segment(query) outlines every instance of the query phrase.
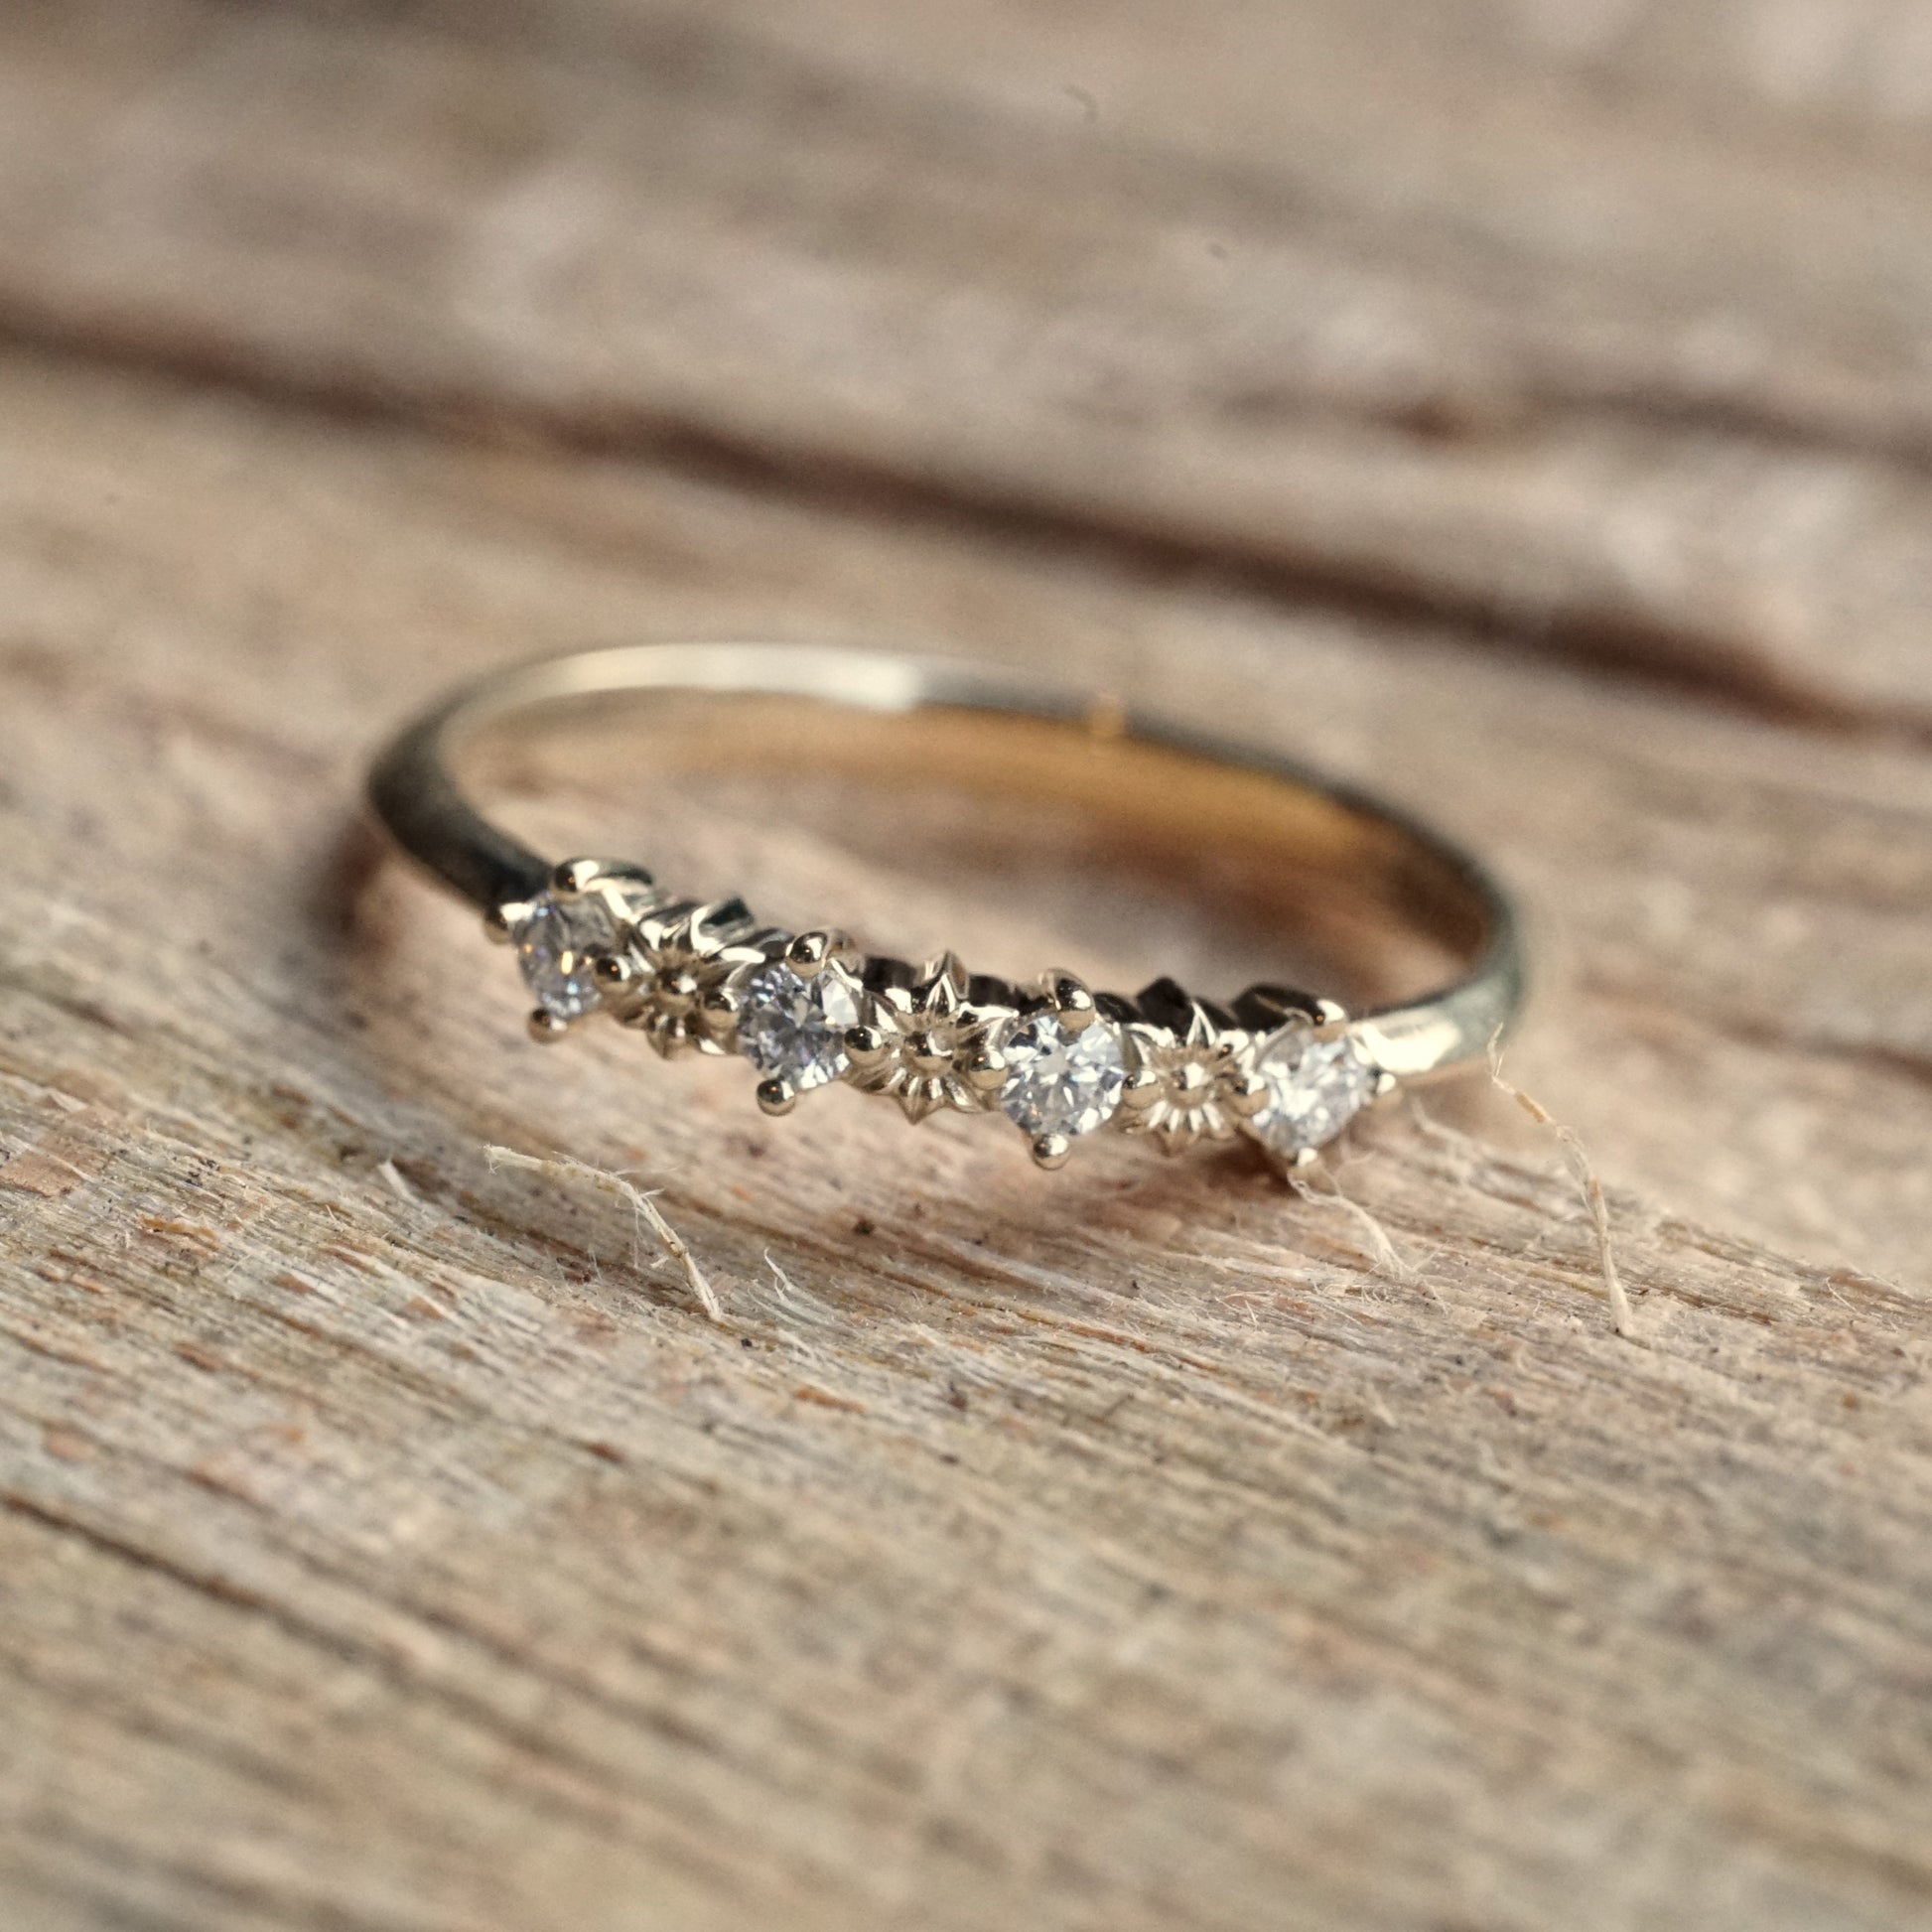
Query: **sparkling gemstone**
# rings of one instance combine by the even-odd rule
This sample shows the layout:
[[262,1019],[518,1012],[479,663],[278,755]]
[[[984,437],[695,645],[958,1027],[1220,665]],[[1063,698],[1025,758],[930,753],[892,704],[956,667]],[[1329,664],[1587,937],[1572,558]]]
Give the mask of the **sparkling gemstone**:
[[1009,1069],[999,1097],[1003,1111],[1030,1135],[1083,1135],[1103,1125],[1116,1111],[1127,1072],[1125,1051],[1119,1031],[1107,1021],[1094,1020],[1078,1033],[1069,1032],[1050,1014],[1041,1014],[1017,1026],[1001,1045]]
[[739,1024],[739,1038],[745,1054],[764,1076],[783,1080],[802,1092],[839,1079],[848,1065],[843,1035],[860,1021],[858,1001],[847,978],[832,969],[807,978],[780,962],[758,971],[746,985]]
[[1373,1094],[1378,1073],[1350,1035],[1318,1041],[1307,1029],[1290,1027],[1266,1041],[1255,1058],[1255,1068],[1268,1086],[1268,1099],[1249,1125],[1258,1138],[1279,1153],[1290,1155],[1324,1145],[1336,1137]]
[[592,968],[597,955],[611,950],[617,941],[616,923],[608,902],[596,896],[565,900],[546,891],[533,899],[531,912],[515,926],[513,936],[523,979],[541,1007],[560,1020],[575,1020],[597,1009],[600,996]]

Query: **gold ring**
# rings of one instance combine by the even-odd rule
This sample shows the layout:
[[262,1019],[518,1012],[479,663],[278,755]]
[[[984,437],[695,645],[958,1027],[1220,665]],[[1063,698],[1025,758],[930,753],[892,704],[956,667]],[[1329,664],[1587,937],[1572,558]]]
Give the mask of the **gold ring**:
[[[840,649],[761,643],[660,643],[585,651],[499,672],[458,692],[406,729],[374,762],[369,798],[405,851],[483,910],[487,931],[511,947],[533,999],[532,1035],[552,1041],[597,1015],[637,1030],[664,1055],[743,1056],[757,1069],[759,1104],[773,1116],[836,1084],[892,1099],[912,1122],[945,1110],[1007,1119],[1023,1131],[1039,1166],[1058,1168],[1080,1142],[1103,1131],[1142,1135],[1168,1153],[1247,1135],[1291,1169],[1309,1163],[1369,1103],[1481,1058],[1518,1013],[1525,985],[1516,917],[1505,894],[1471,858],[1405,814],[1278,756],[978,667]],[[948,730],[992,752],[999,781],[1152,806],[1203,837],[1260,838],[1357,891],[1369,890],[1461,963],[1460,976],[1418,997],[1350,1012],[1332,998],[1266,982],[1219,1003],[1163,979],[1130,998],[1049,969],[1027,985],[970,972],[951,951],[920,965],[867,952],[839,930],[788,931],[763,923],[741,899],[695,900],[662,888],[642,866],[600,858],[546,859],[483,817],[459,786],[454,763],[479,736],[634,703],[643,733],[674,731],[673,693],[786,701],[785,749],[831,745],[841,720],[862,724],[862,756],[884,765],[892,746],[924,769]],[[742,705],[726,739],[738,757],[765,757],[773,742],[768,709]]]

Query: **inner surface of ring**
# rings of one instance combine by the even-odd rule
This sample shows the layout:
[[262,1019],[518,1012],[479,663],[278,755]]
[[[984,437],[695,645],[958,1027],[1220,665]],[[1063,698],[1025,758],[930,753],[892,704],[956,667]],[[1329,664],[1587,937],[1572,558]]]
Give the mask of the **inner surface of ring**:
[[[1123,733],[1116,715],[1077,721],[938,703],[887,714],[808,698],[654,690],[575,699],[481,723],[455,747],[461,777],[510,801],[500,817],[550,857],[592,851],[642,862],[670,889],[703,897],[742,891],[761,915],[793,925],[848,923],[868,948],[916,955],[952,944],[975,970],[1025,977],[1049,964],[1120,975],[1174,973],[1195,992],[1223,999],[1251,980],[1300,985],[1358,1006],[1416,998],[1470,970],[1491,938],[1482,893],[1456,861],[1396,820],[1277,771]],[[1045,958],[1015,956],[1042,919],[1076,943]]]

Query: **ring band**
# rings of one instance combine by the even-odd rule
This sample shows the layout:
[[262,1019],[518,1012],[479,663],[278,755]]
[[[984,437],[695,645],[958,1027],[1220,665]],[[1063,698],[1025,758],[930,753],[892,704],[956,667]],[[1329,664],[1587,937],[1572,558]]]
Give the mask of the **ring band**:
[[[1059,1167],[1079,1140],[1106,1129],[1146,1136],[1168,1154],[1245,1134],[1293,1169],[1309,1163],[1372,1100],[1480,1059],[1517,1014],[1525,989],[1516,917],[1504,893],[1470,857],[1403,813],[1273,755],[962,663],[776,643],[663,643],[591,650],[509,669],[463,688],[401,733],[375,760],[370,803],[403,850],[483,910],[491,936],[511,943],[533,997],[532,1035],[550,1040],[600,1012],[641,1032],[661,1053],[740,1054],[756,1066],[762,1109],[782,1115],[811,1090],[840,1083],[892,1098],[913,1122],[943,1109],[1007,1117],[1024,1131],[1040,1166]],[[1267,982],[1219,1004],[1163,979],[1129,999],[1053,971],[1025,986],[968,971],[950,951],[922,966],[862,952],[841,931],[786,931],[763,923],[739,899],[696,901],[661,889],[641,866],[579,856],[555,865],[483,817],[460,788],[453,763],[481,736],[636,701],[661,733],[677,729],[665,702],[678,693],[811,701],[809,725],[788,725],[790,741],[833,739],[823,722],[838,717],[866,725],[873,752],[920,726],[961,726],[1004,778],[1117,803],[1129,789],[1201,837],[1271,835],[1286,856],[1356,892],[1371,888],[1416,931],[1455,954],[1461,976],[1422,996],[1350,1013],[1333,1000]],[[933,770],[938,734],[906,742],[917,769]],[[757,729],[733,730],[741,754]]]

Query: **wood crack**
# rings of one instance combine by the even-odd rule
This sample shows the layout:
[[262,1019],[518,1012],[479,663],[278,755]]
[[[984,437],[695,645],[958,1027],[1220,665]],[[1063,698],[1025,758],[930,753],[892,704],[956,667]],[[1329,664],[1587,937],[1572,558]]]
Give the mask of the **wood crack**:
[[[558,1809],[575,1824],[618,1841],[650,1843],[660,1854],[665,1848],[651,1835],[639,1836],[612,1800],[613,1766],[607,1761],[574,1749],[534,1725],[506,1719],[485,1700],[407,1668],[381,1644],[350,1639],[340,1631],[297,1613],[289,1604],[265,1592],[179,1562],[15,1489],[0,1491],[0,1507],[58,1534],[80,1541],[105,1556],[237,1610],[264,1618],[290,1639],[376,1674],[407,1695],[425,1697],[519,1753],[568,1774],[572,1787],[528,1786],[525,1801],[538,1810]],[[687,1850],[694,1870],[722,1889],[736,1888],[730,1864]],[[450,1622],[445,1627],[468,1643],[483,1643],[478,1632]],[[612,1713],[631,1723],[651,1714],[622,1709]],[[664,1794],[655,1790],[649,1795],[660,1809]],[[646,1794],[634,1785],[627,1795],[634,1799]],[[517,1668],[531,1670],[530,1660],[518,1658]]]
[[1060,553],[1070,562],[1110,565],[1148,579],[1211,582],[1305,616],[1369,621],[1397,641],[1408,631],[1446,631],[1500,655],[1553,662],[1615,683],[1682,693],[1723,710],[1848,738],[1932,748],[1932,711],[1875,710],[1776,673],[1741,638],[1645,625],[1623,615],[1564,609],[1531,625],[1512,614],[1509,599],[1449,598],[1394,567],[1370,573],[1315,554],[1293,560],[1231,541],[1213,545],[1158,525],[1105,519],[1006,492],[975,492],[934,477],[803,447],[792,451],[736,440],[712,423],[606,410],[591,418],[559,409],[518,408],[498,396],[392,383],[366,388],[351,375],[295,368],[267,355],[234,356],[222,344],[148,339],[90,328],[84,341],[0,294],[0,343],[156,378],[239,393],[281,409],[490,447],[538,445],[557,454],[648,465],[744,492],[883,525],[960,533],[992,546]]

